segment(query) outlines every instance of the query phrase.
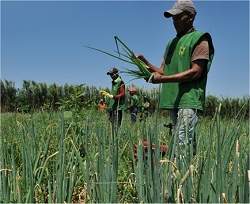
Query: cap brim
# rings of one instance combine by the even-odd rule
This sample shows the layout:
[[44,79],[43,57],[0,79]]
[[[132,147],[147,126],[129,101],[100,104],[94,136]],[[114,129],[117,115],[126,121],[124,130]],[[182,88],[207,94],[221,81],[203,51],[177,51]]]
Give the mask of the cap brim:
[[169,18],[173,16],[177,15],[183,12],[181,9],[172,9],[170,10],[169,10],[165,12],[164,11],[164,16],[167,18]]
[[105,74],[110,75],[114,75],[119,73],[117,72],[108,72]]

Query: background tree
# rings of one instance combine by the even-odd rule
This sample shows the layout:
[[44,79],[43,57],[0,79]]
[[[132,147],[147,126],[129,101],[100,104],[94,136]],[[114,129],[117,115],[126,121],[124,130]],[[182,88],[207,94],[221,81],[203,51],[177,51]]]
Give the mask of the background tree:
[[[97,88],[93,86],[88,86],[84,84],[76,85],[65,84],[63,87],[54,83],[50,85],[33,81],[24,80],[23,83],[22,88],[19,89],[15,88],[14,82],[6,80],[1,80],[1,112],[11,112],[18,111],[22,112],[43,111],[52,111],[65,110],[71,110],[72,108],[79,111],[81,110],[95,108],[100,99],[99,91],[104,89],[109,92],[109,88]],[[233,117],[241,111],[240,114],[244,114],[246,120],[249,116],[249,102],[250,100],[248,96],[240,98],[221,98],[209,95],[206,98],[205,108],[203,114],[204,116],[211,117],[215,114],[216,110],[220,103],[222,104],[221,109],[221,117]],[[137,88],[139,97],[142,102],[144,95],[150,100],[150,113],[156,112],[159,99],[159,89],[154,89],[148,90]]]

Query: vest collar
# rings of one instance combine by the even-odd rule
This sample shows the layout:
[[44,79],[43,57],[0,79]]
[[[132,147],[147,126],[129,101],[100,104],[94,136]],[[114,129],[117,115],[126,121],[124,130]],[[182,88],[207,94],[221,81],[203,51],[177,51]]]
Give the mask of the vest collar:
[[119,76],[114,80],[112,82],[113,85],[118,83],[122,81],[121,77]]

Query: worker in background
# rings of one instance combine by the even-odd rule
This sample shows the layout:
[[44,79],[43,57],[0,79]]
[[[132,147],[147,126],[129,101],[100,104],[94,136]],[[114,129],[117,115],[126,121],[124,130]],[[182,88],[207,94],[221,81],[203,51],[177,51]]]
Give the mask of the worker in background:
[[143,100],[141,110],[140,121],[141,121],[147,118],[148,117],[150,112],[149,111],[150,105],[150,101],[148,97],[147,96],[143,96]]
[[129,106],[129,108],[131,116],[131,122],[134,123],[136,122],[137,118],[137,116],[139,108],[139,98],[137,93],[137,89],[134,87],[130,87],[128,90],[130,95]]
[[98,110],[102,112],[104,112],[106,110],[107,106],[104,100],[105,99],[100,99],[99,103],[98,104]]
[[112,123],[114,125],[118,124],[118,128],[121,124],[122,120],[122,115],[123,111],[125,108],[125,85],[120,75],[119,76],[119,71],[117,68],[113,67],[106,73],[111,77],[112,81],[112,87],[111,94],[105,95],[110,98],[109,104],[108,105],[109,119]]

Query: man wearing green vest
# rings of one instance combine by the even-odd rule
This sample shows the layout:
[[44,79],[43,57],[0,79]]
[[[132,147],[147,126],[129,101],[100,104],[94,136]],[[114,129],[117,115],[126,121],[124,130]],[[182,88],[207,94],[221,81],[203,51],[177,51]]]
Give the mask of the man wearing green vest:
[[160,69],[153,65],[142,55],[136,56],[148,65],[150,70],[153,74],[153,78],[150,82],[157,84],[162,83],[160,98],[160,108],[165,109],[169,109],[171,118],[179,139],[178,141],[179,145],[189,144],[192,143],[194,148],[194,155],[196,150],[195,129],[198,120],[197,113],[203,110],[205,101],[205,96],[207,77],[214,53],[214,49],[211,37],[209,33],[205,33],[198,31],[192,26],[196,15],[196,10],[192,1],[190,0],[178,0],[170,10],[164,12],[164,16],[168,18],[172,17],[173,22],[177,35],[167,44],[163,60]]
[[122,112],[125,108],[125,85],[123,81],[119,75],[119,73],[118,69],[114,67],[107,72],[107,75],[111,75],[110,76],[112,80],[112,88],[108,105],[109,119],[112,123],[113,124],[118,124],[118,128],[121,124],[122,118]]
[[139,110],[138,111],[139,107],[139,98],[137,94],[137,89],[133,86],[128,89],[130,95],[129,102],[129,107],[131,118],[131,122],[134,123],[135,123],[137,119],[137,115]]

